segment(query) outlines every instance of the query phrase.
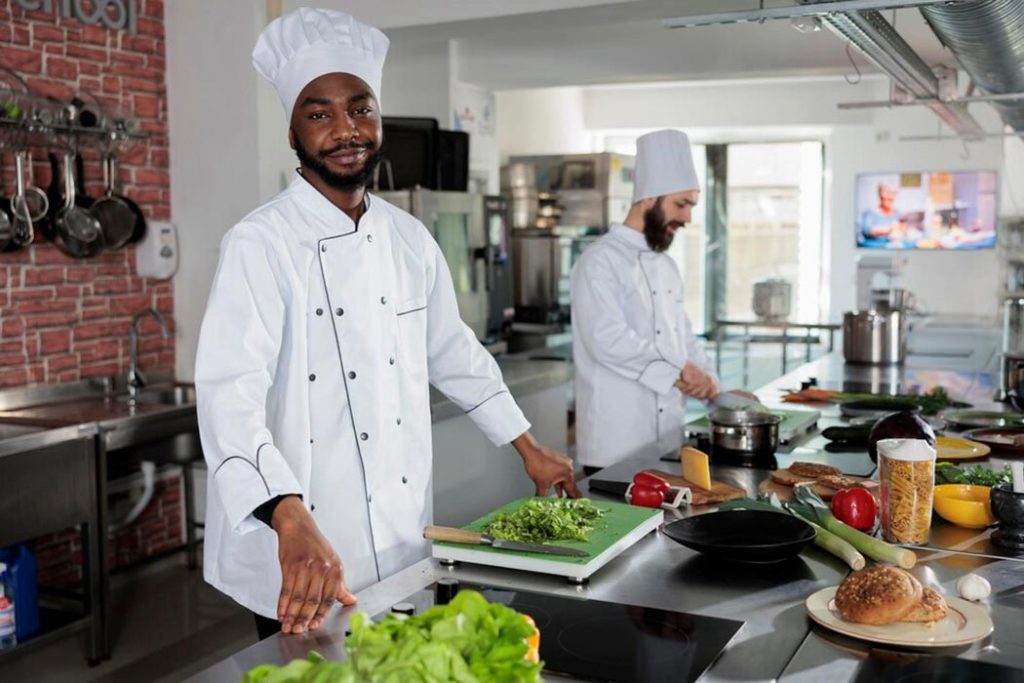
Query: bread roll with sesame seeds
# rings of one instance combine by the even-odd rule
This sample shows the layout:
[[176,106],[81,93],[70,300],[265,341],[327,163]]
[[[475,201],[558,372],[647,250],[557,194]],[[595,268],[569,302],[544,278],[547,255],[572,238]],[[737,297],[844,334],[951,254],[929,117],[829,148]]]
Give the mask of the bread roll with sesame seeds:
[[921,602],[923,590],[917,579],[903,569],[892,567],[872,567],[850,574],[840,585],[834,598],[836,607],[841,617],[847,621],[872,625],[883,625],[897,622],[907,615]]

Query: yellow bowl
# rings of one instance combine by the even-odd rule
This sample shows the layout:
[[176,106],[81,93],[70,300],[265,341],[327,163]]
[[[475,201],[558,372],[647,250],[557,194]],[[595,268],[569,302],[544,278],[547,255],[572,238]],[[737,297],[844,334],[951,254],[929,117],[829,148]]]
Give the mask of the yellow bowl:
[[954,484],[943,484],[935,487],[933,503],[934,510],[944,519],[958,526],[970,528],[984,528],[993,524],[997,521],[992,514],[990,504],[990,498],[991,488],[986,486]]

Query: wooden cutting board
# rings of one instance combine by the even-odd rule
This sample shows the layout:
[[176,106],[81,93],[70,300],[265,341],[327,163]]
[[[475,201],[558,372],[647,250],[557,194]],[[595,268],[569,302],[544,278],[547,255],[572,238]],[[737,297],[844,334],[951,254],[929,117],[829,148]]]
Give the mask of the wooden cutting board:
[[679,475],[675,475],[659,470],[652,469],[646,471],[664,479],[674,486],[688,487],[692,496],[690,505],[696,506],[717,503],[747,497],[748,493],[744,489],[721,482],[712,480],[712,487],[710,491],[701,488]]
[[[783,502],[791,502],[794,498],[793,487],[778,483],[770,478],[759,483],[758,492],[759,497],[767,497],[774,493]],[[836,492],[836,490],[820,484],[815,483],[810,485],[815,493],[825,501],[830,501]],[[868,478],[845,475],[854,480],[861,481],[874,481]],[[873,487],[867,487],[877,499],[878,493],[877,485]]]

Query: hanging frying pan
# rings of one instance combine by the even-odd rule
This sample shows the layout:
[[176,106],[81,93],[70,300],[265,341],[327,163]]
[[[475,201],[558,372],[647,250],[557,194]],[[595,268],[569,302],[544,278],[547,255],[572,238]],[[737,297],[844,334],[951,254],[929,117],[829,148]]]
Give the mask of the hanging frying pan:
[[85,201],[78,199],[75,174],[75,154],[67,152],[64,159],[64,188],[65,194],[63,207],[57,215],[53,223],[54,242],[59,249],[70,256],[80,258],[95,256],[104,248],[102,228],[98,220],[81,203],[92,203],[87,197]]
[[147,223],[145,215],[139,205],[124,193],[120,180],[120,166],[118,157],[112,153],[109,159],[108,164],[112,192],[126,202],[135,215],[135,221],[129,243],[137,243],[144,237],[147,229]]
[[104,157],[101,161],[104,170],[105,184],[106,189],[104,195],[97,199],[89,209],[90,213],[99,221],[103,231],[104,242],[107,249],[116,249],[124,246],[133,235],[137,216],[130,205],[121,197],[114,193],[111,169],[111,157]]

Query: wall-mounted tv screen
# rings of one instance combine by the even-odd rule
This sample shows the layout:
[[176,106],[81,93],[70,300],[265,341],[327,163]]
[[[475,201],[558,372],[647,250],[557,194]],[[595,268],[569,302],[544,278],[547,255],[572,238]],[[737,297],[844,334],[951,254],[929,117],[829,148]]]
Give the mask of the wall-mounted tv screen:
[[857,246],[862,248],[879,249],[954,249],[958,250],[992,248],[996,243],[998,175],[993,171],[939,171],[912,173],[879,173],[861,174],[856,177],[855,198]]

